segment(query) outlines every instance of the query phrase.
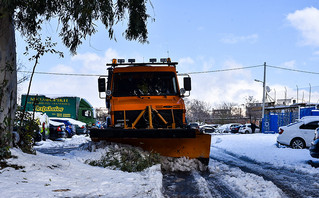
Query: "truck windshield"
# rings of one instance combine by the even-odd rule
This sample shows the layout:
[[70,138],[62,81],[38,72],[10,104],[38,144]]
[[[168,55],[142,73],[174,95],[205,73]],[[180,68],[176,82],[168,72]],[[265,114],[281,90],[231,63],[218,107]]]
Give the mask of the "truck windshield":
[[155,96],[164,95],[162,96],[171,95],[178,95],[178,89],[176,77],[175,73],[171,72],[136,72],[132,73],[113,73],[113,96],[117,97],[126,96]]

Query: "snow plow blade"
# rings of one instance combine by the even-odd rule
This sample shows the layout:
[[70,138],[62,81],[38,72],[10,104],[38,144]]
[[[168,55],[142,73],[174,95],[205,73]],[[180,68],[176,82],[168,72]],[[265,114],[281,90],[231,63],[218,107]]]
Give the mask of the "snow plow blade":
[[91,129],[90,131],[91,141],[97,142],[102,140],[130,145],[140,147],[145,150],[158,153],[163,156],[172,157],[187,157],[191,159],[198,159],[208,165],[210,150],[211,136],[208,134],[202,134],[198,131],[193,129]]

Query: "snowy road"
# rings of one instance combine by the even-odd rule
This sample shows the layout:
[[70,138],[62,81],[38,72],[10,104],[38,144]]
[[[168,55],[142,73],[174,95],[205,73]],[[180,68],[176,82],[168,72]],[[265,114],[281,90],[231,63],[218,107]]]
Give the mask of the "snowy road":
[[[137,197],[201,197],[205,198],[212,197],[263,197],[271,198],[292,197],[319,197],[319,169],[313,167],[307,163],[310,160],[319,161],[311,157],[307,149],[296,150],[288,148],[279,148],[275,145],[276,141],[276,134],[255,134],[243,135],[226,134],[222,135],[212,135],[211,154],[208,170],[204,171],[195,170],[187,172],[169,172],[161,171],[160,168],[155,167],[145,172],[131,174],[119,171],[115,172],[111,170],[91,167],[82,163],[93,156],[97,157],[104,151],[94,152],[90,152],[83,150],[76,150],[79,145],[88,141],[89,139],[79,136],[64,142],[42,142],[44,145],[36,147],[38,151],[55,156],[62,160],[59,164],[65,163],[67,168],[70,164],[76,164],[90,173],[84,178],[91,178],[92,170],[99,170],[111,175],[115,173],[116,177],[111,178],[125,178],[130,174],[131,180],[123,183],[121,179],[116,180],[118,185],[123,185],[132,187],[130,192],[126,193],[119,189],[110,191],[108,188],[102,188],[106,180],[102,178],[94,177],[94,182],[99,183],[98,188],[88,194],[90,196],[98,195],[104,197],[129,197],[137,195]],[[63,196],[75,197],[80,195],[79,189],[76,185],[68,192],[64,192]],[[68,177],[74,177],[75,182],[80,182],[76,176],[77,171],[68,174]],[[34,169],[32,164],[30,168],[26,168],[27,173]],[[61,188],[57,183],[54,189]],[[51,163],[49,159],[42,163]],[[12,178],[13,185],[16,180]],[[45,169],[45,174],[49,170]],[[51,175],[50,178],[56,177]],[[88,189],[92,190],[92,186]]]
[[[256,175],[262,177],[265,181],[269,181],[273,183],[276,187],[282,191],[281,193],[279,190],[281,197],[318,197],[319,191],[317,183],[318,181],[318,177],[314,177],[314,175],[308,175],[301,171],[291,169],[283,167],[279,168],[269,164],[256,162],[256,161],[249,158],[243,156],[239,156],[233,153],[223,150],[224,149],[215,148],[215,155],[212,157],[213,161],[225,164],[231,167],[239,168],[242,171],[247,174],[251,174]],[[268,189],[263,189],[266,191]]]
[[[307,164],[307,159],[311,159],[308,149],[299,150],[295,150],[288,148],[277,148],[275,145],[275,135],[257,134],[253,136],[252,135],[244,136],[238,135],[218,136],[212,137],[211,157],[209,167],[209,171],[205,172],[194,171],[189,173],[163,173],[164,197],[319,197],[319,183],[318,179],[319,171]],[[260,142],[257,141],[260,137]]]
[[[214,147],[214,154],[210,160],[210,171],[202,172],[197,171],[187,172],[163,173],[163,193],[165,197],[318,197],[319,193],[318,178],[311,174],[308,175],[301,171],[289,169],[284,167],[280,168],[274,166],[270,164],[260,163],[246,157],[238,155],[220,148]],[[243,184],[238,183],[228,182],[229,178],[233,177]],[[259,185],[259,187],[251,184],[253,183]]]
[[167,173],[163,173],[163,191],[164,197],[213,197],[215,198],[230,197],[234,198],[238,197],[242,197],[238,193],[233,190],[227,185],[223,181],[216,177],[212,177],[209,172],[205,172],[191,171],[193,172]]

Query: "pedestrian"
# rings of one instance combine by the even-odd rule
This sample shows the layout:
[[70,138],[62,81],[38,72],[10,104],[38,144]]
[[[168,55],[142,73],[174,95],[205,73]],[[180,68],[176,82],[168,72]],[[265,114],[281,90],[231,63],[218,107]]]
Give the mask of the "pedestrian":
[[46,140],[46,128],[45,127],[46,125],[44,121],[42,124],[42,138],[45,142]]
[[255,133],[256,126],[254,122],[252,122],[251,125],[252,133]]

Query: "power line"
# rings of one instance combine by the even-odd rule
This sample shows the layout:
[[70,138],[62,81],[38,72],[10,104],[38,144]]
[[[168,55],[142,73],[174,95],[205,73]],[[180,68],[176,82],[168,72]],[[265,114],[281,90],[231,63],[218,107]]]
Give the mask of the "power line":
[[279,69],[284,70],[298,72],[302,73],[315,74],[319,74],[319,72],[306,71],[302,70],[293,69],[287,68],[276,66],[266,65],[267,67]]
[[[94,76],[98,77],[102,75],[98,74],[81,74],[69,73],[65,73],[49,72],[33,72],[36,74],[54,75],[72,76],[85,76],[90,77]],[[19,71],[17,72],[26,73],[33,73],[30,71]]]
[[180,75],[195,74],[211,73],[218,72],[232,71],[239,70],[254,68],[258,67],[262,67],[264,65],[258,65],[254,66],[249,66],[245,67],[233,68],[228,69],[214,70],[208,71],[192,72],[177,74]]

